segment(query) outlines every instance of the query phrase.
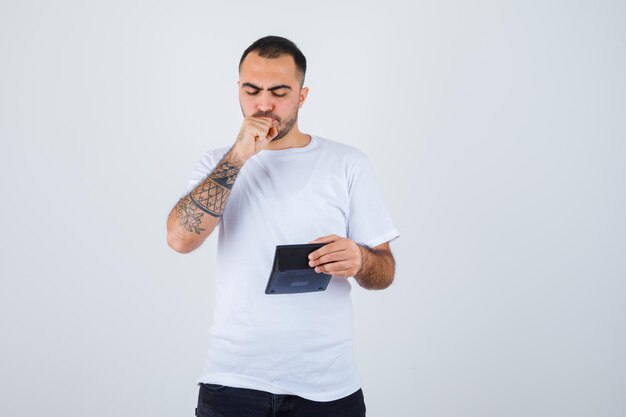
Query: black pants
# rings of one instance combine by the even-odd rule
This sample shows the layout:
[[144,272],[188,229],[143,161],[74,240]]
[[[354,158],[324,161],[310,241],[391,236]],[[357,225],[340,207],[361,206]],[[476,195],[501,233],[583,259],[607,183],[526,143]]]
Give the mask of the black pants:
[[363,394],[361,389],[346,397],[328,402],[318,402],[309,400],[293,395],[280,395],[262,391],[209,384],[201,384],[199,390],[198,405],[196,409],[196,416],[201,417],[365,417],[366,411]]

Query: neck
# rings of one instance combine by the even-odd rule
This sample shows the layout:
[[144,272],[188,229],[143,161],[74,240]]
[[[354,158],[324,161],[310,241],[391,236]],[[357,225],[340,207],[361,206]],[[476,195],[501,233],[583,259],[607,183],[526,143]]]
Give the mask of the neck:
[[301,132],[300,131],[297,126],[294,126],[292,130],[286,135],[280,139],[270,142],[266,148],[266,149],[271,150],[280,150],[292,148],[296,148],[303,147],[309,144],[311,137]]

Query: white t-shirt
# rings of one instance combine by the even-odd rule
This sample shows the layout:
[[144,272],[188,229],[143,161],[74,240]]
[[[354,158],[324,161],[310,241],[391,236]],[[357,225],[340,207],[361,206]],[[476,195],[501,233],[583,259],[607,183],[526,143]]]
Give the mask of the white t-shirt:
[[[283,150],[263,150],[247,161],[239,173],[219,224],[215,321],[210,330],[211,344],[203,371],[197,383],[210,383],[261,390],[279,394],[293,394],[315,401],[331,401],[347,396],[358,390],[361,385],[357,372],[353,352],[353,328],[350,280],[333,276],[326,291],[291,295],[265,295],[265,288],[272,267],[275,245],[307,243],[320,237],[332,234],[349,237],[358,243],[372,247],[399,237],[383,201],[383,197],[366,156],[355,148],[329,140],[313,136],[308,146]],[[192,175],[188,190],[192,190],[216,167],[229,147],[205,152]]]

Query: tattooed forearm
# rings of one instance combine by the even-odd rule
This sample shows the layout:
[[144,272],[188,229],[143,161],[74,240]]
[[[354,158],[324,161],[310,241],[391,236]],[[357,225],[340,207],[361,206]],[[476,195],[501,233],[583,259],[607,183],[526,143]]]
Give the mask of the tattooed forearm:
[[168,216],[167,227],[167,242],[171,248],[180,253],[187,253],[199,247],[209,235],[213,232],[220,221],[232,189],[240,170],[246,162],[248,158],[231,148],[208,176],[188,194],[179,200]]
[[220,164],[203,182],[200,186],[190,193],[189,198],[194,205],[201,210],[215,217],[221,217],[223,213],[225,205],[229,197],[232,187],[241,168],[241,167],[226,161]]
[[191,200],[189,196],[180,200],[175,209],[177,218],[180,220],[180,225],[190,232],[194,232],[197,234],[205,230],[200,225],[203,214]]

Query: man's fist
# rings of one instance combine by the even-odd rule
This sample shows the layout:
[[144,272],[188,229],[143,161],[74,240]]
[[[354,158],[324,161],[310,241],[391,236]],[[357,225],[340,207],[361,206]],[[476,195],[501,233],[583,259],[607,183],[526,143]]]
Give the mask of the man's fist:
[[267,147],[271,140],[277,136],[278,132],[276,126],[278,122],[269,117],[246,117],[243,122],[235,143],[234,147],[240,156],[246,160]]

